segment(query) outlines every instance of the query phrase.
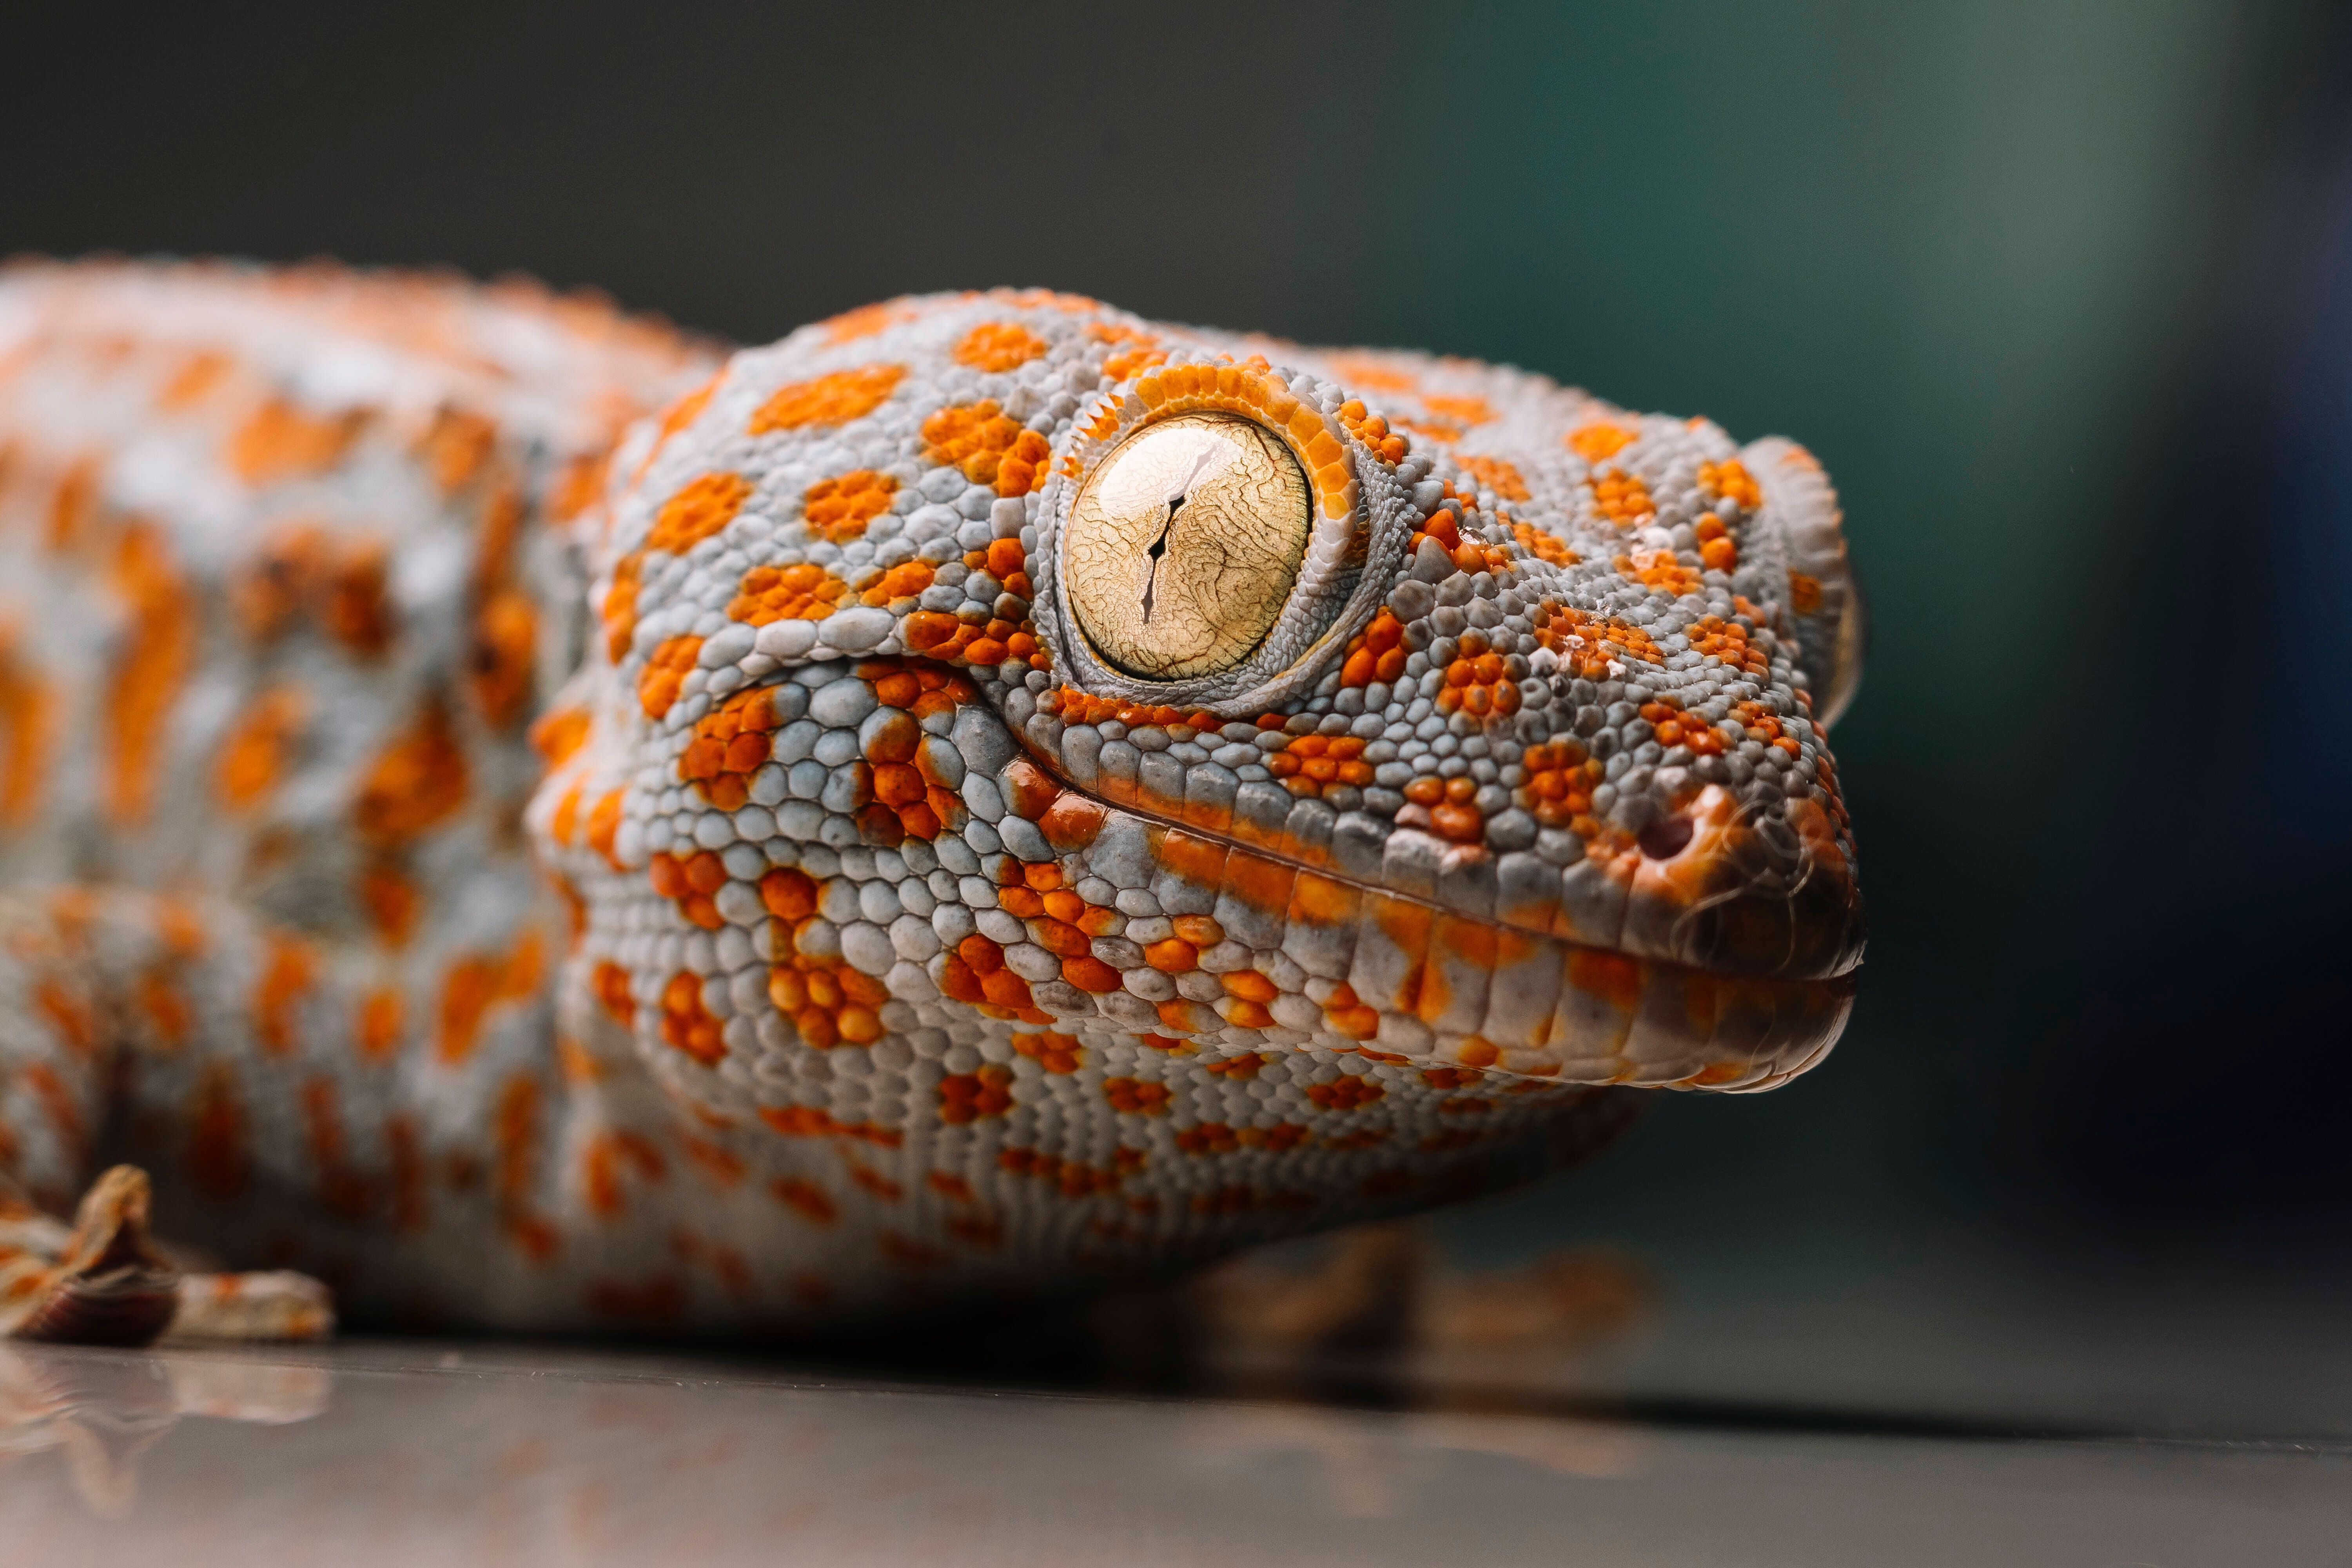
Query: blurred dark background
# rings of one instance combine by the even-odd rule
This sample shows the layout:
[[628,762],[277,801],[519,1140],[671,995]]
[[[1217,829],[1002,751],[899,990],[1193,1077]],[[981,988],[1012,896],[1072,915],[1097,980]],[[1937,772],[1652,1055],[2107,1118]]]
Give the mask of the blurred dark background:
[[1757,6],[1695,0],[1652,6],[1010,8],[227,6],[140,19],[50,11],[0,69],[0,251],[207,252],[528,271],[746,342],[898,291],[1007,282],[1076,289],[1150,314],[1335,342],[1410,345],[1518,362],[1636,406],[1707,413],[1742,437],[1785,430],[1822,454],[1840,486],[1876,626],[1868,679],[1835,740],[1862,842],[1874,934],[1855,1022],[1832,1062],[1760,1100],[1676,1099],[1599,1168],[1447,1221],[1448,1246],[1473,1259],[1603,1239],[1633,1249],[1663,1281],[1663,1322],[1619,1376],[1655,1392],[2015,1411],[2090,1400],[2136,1422],[2209,1418],[2352,1431],[2352,1114],[2340,1089],[2352,1037],[2347,611],[2352,576],[2352,31],[2342,7],[2163,0]]

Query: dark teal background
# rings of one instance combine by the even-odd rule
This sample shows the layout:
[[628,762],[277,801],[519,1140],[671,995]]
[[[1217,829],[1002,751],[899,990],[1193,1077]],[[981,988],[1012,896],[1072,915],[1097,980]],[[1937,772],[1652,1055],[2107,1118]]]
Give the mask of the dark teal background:
[[14,48],[0,101],[0,249],[211,252],[524,269],[745,341],[900,290],[1011,283],[1077,289],[1156,316],[1508,359],[1627,402],[1804,439],[1839,481],[1875,625],[1868,679],[1835,740],[1860,837],[1874,933],[1853,1026],[1825,1068],[1762,1100],[1675,1100],[1599,1169],[1454,1222],[1454,1244],[1480,1257],[1608,1237],[1651,1261],[1668,1307],[1656,1377],[1801,1399],[1906,1397],[1906,1376],[1961,1389],[1990,1366],[2063,1379],[2132,1340],[2226,1386],[2320,1380],[2312,1410],[2352,1409],[2301,1351],[2239,1367],[2248,1344],[2326,1343],[2352,1307],[2352,1138],[2347,1135],[2347,616],[2352,315],[2352,37],[2329,8],[2177,0],[1759,6],[1001,8],[590,6],[557,12],[213,8],[170,24],[89,16]]

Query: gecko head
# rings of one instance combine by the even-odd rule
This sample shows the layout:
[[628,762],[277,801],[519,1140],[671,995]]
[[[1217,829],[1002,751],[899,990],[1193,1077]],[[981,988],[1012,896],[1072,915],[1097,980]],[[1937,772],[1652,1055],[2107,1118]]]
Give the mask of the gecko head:
[[589,951],[640,1034],[754,1093],[761,1051],[964,1026],[1236,1051],[1310,1043],[1446,1071],[1493,1070],[1550,1082],[1769,1088],[1820,1058],[1842,1028],[1863,943],[1853,845],[1825,731],[1857,680],[1862,622],[1832,489],[1809,454],[1780,439],[1739,446],[1710,422],[1631,414],[1518,370],[1407,353],[1340,353],[1146,322],[1073,296],[1000,292],[890,301],[737,355],[714,382],[623,444],[593,598],[602,655],[586,679],[589,742],[551,773],[532,816],[551,855],[590,893]]

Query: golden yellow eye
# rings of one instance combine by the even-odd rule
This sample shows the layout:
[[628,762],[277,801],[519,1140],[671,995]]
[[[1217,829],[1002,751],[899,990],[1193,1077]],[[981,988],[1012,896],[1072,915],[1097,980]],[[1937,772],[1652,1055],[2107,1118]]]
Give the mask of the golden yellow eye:
[[1236,664],[1265,639],[1290,595],[1310,532],[1312,495],[1298,463],[1280,439],[1249,418],[1200,413],[1171,418],[1144,428],[1114,449],[1092,472],[1069,512],[1063,572],[1068,600],[1087,639],[1108,662],[1129,674],[1159,681],[1209,675]]

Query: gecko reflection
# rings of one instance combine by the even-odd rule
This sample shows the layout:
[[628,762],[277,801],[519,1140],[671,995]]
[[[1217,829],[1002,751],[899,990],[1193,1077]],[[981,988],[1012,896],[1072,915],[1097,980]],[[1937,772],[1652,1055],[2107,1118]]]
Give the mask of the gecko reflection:
[[322,1368],[204,1359],[196,1356],[127,1357],[35,1345],[0,1348],[0,1475],[39,1454],[55,1449],[73,1489],[90,1512],[112,1519],[129,1513],[137,1501],[139,1459],[186,1416],[273,1426],[305,1422],[327,1411],[333,1376]]

